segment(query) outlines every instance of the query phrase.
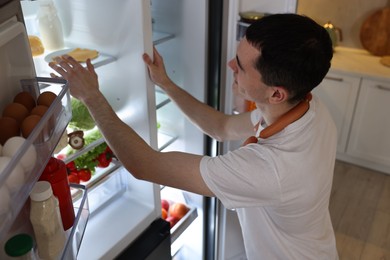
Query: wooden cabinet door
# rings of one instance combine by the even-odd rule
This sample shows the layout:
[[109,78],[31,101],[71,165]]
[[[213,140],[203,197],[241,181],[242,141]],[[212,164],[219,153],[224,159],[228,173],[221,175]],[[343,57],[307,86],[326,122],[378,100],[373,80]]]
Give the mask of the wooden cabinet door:
[[318,96],[327,107],[336,125],[338,133],[338,144],[337,151],[340,153],[344,153],[346,149],[354,109],[360,85],[360,77],[354,77],[337,73],[329,72],[320,85],[313,90],[313,93]]
[[356,157],[364,159],[383,166],[390,170],[390,82],[366,79],[363,79],[351,131],[350,138],[347,150],[347,154]]

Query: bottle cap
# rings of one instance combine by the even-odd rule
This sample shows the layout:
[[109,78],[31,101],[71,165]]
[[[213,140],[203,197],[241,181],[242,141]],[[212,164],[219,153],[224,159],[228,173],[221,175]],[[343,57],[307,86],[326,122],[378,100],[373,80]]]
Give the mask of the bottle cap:
[[31,236],[27,234],[18,234],[9,239],[6,243],[4,248],[7,255],[13,257],[17,257],[22,256],[26,254],[32,250],[33,246],[33,240]]
[[30,196],[31,200],[36,201],[43,201],[48,199],[52,196],[53,192],[50,183],[46,181],[38,181],[34,186],[30,194]]

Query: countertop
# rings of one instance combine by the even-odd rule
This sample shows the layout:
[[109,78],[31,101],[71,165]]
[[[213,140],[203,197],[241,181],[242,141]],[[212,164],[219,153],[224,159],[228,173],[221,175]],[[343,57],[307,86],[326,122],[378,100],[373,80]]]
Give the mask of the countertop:
[[381,57],[371,55],[370,53],[365,50],[361,49],[357,49],[341,47],[336,47],[335,50],[332,61],[331,72],[340,72],[354,76],[362,76],[375,79],[382,79],[388,81],[390,80],[390,67],[383,66],[380,62]]

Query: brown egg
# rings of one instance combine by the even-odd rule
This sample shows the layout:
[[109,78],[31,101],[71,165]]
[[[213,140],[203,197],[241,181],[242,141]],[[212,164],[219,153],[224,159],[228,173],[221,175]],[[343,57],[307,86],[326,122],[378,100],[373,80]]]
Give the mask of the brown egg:
[[13,118],[17,121],[19,126],[25,118],[29,115],[29,111],[28,110],[24,105],[17,103],[10,103],[4,108],[3,113],[3,117],[9,117]]
[[30,115],[23,120],[21,127],[21,131],[22,135],[24,138],[28,138],[28,137],[34,129],[35,127],[39,122],[41,118],[41,116],[35,115]]
[[1,117],[0,120],[0,144],[2,145],[10,138],[15,136],[19,136],[20,132],[19,126],[17,122],[14,118],[6,117]]
[[40,94],[37,100],[37,105],[43,105],[49,107],[53,103],[57,96],[57,95],[52,92],[48,91],[47,91]]
[[24,91],[19,93],[15,96],[13,101],[16,103],[17,103],[24,105],[30,112],[36,105],[36,104],[35,100],[31,94],[28,92]]
[[48,109],[48,107],[43,105],[38,105],[32,109],[30,113],[30,115],[37,115],[43,117],[43,116],[46,112]]

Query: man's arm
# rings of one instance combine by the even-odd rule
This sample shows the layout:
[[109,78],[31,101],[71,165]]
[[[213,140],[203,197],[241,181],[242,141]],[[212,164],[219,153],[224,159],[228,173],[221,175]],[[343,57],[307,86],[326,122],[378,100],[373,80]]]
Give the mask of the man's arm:
[[145,53],[143,56],[144,61],[148,67],[151,79],[154,83],[162,88],[173,102],[174,102],[193,124],[200,128],[204,133],[219,141],[230,140],[237,140],[242,139],[254,134],[253,131],[253,126],[250,120],[250,113],[246,113],[238,115],[227,115],[201,102],[184,90],[178,86],[167,76],[163,60],[163,59],[154,47],[154,61]]
[[127,170],[136,178],[193,192],[207,196],[214,196],[203,180],[199,168],[201,156],[177,152],[162,153],[154,150],[129,126],[122,122],[103,95],[99,90],[97,75],[90,61],[87,61],[87,68],[84,68],[72,58],[65,55],[63,59],[58,58],[55,63],[48,64],[64,78],[68,81],[71,95],[84,103],[92,116],[107,142],[115,154]]

